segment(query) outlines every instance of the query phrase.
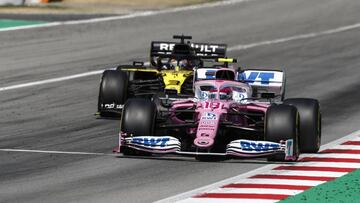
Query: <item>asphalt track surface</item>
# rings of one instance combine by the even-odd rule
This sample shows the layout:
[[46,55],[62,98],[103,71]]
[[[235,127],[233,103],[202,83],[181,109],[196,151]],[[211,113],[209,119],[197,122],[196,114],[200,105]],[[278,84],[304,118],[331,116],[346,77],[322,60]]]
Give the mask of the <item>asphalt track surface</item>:
[[[246,44],[332,29],[358,23],[360,18],[360,1],[356,0],[254,0],[252,1],[217,7],[89,24],[69,25],[4,32],[0,32],[0,87],[59,77],[96,70],[137,59],[147,59],[150,41],[170,39],[172,34],[184,33],[193,35],[194,41],[227,43],[231,46]],[[211,163],[194,161],[188,158],[173,160],[118,158],[102,155],[86,155],[13,152],[0,152],[0,202],[151,202],[184,192],[267,165],[262,161],[247,160]],[[66,81],[22,88],[0,92],[0,148],[71,151],[105,153],[111,154],[111,149],[117,144],[118,120],[95,119],[93,114],[96,110],[97,97],[100,74]],[[360,28],[339,33],[269,45],[260,46],[244,50],[232,51],[229,55],[238,57],[243,67],[280,67],[286,69],[287,79],[287,97],[314,97],[319,99],[322,105],[323,121],[323,143],[327,143],[359,129],[360,111],[360,67]]]

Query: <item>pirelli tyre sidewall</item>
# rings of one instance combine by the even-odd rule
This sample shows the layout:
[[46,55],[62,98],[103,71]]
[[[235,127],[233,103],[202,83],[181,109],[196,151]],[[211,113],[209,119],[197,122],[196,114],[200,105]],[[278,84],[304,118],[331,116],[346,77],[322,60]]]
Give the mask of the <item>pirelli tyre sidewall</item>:
[[121,121],[121,131],[129,134],[133,134],[133,136],[150,136],[154,135],[154,130],[156,118],[156,106],[151,100],[142,98],[132,98],[127,101],[124,106]]
[[[283,104],[275,104],[270,106],[267,110],[265,118],[265,140],[278,143],[282,140],[284,141],[289,139],[293,139],[293,150],[297,157],[299,153],[298,138],[298,129],[299,115],[296,108],[292,106]],[[268,161],[285,161],[285,153],[280,153],[268,157]]]
[[107,70],[103,73],[100,85],[98,100],[98,110],[100,113],[106,109],[101,107],[103,106],[101,105],[110,104],[118,105],[120,104],[124,104],[127,98],[128,81],[128,77],[126,73],[126,72],[115,70]]
[[314,99],[304,98],[292,98],[284,100],[284,103],[296,107],[298,112],[300,116],[299,137],[299,145],[301,153],[314,153],[318,152],[320,147],[321,141],[321,119],[320,106],[318,100]]

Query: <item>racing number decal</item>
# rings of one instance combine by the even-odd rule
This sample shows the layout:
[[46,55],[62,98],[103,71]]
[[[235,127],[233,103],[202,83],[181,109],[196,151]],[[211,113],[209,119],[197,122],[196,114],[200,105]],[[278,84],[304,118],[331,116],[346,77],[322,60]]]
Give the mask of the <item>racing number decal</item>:
[[205,104],[205,108],[217,109],[220,108],[220,103],[218,102],[209,102],[208,101],[204,102]]

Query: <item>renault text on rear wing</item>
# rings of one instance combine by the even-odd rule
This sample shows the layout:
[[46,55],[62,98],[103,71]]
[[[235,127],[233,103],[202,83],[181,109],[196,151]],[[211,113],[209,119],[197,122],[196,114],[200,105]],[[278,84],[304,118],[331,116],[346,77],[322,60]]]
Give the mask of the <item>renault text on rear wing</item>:
[[[219,58],[227,56],[226,55],[227,44],[220,44],[200,43],[189,43],[190,46],[194,49],[195,53],[195,55],[200,57],[203,58]],[[155,41],[151,43],[151,57],[162,56],[171,55],[174,47],[174,46],[179,43],[171,42],[170,42]]]

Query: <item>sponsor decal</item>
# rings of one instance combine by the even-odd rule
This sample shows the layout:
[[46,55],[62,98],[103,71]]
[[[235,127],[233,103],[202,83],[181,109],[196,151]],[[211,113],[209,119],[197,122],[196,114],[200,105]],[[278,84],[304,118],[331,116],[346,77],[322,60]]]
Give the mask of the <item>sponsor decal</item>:
[[210,94],[206,91],[201,91],[200,99],[203,100],[207,100],[209,95]]
[[239,75],[239,80],[244,80],[251,84],[252,83],[259,81],[262,83],[260,84],[265,84],[263,85],[269,84],[271,79],[274,79],[275,73],[273,72],[263,72],[251,71],[247,73],[249,74],[245,74],[245,72]]
[[202,120],[200,123],[201,126],[206,126],[210,127],[216,125],[216,121],[212,120]]
[[159,138],[153,137],[133,137],[130,142],[134,144],[137,144],[145,146],[153,147],[157,146],[161,147],[165,147],[170,140],[170,138],[168,137],[163,137]]
[[206,79],[215,79],[216,75],[216,71],[218,70],[212,70],[210,69],[205,72]]
[[209,143],[209,141],[207,140],[199,140],[196,142],[200,145],[208,145]]
[[233,100],[237,102],[239,102],[244,99],[247,98],[247,94],[245,93],[238,92],[234,91],[233,94]]
[[286,157],[290,157],[294,155],[293,148],[293,139],[290,139],[286,140],[286,142],[285,147],[286,145],[285,155]]
[[160,50],[165,51],[169,51],[173,50],[173,48],[175,44],[176,43],[160,43]]
[[[195,44],[193,43],[189,45],[195,49],[200,52],[211,53],[215,53],[218,48],[219,50],[219,46],[218,45],[204,44]],[[175,45],[175,43],[160,43],[159,48],[160,46],[160,51],[172,51]]]
[[124,105],[122,104],[117,104],[114,103],[110,104],[102,104],[102,107],[108,109],[122,109]]
[[210,112],[207,112],[203,113],[203,114],[201,118],[203,120],[216,120],[217,118],[216,114]]
[[218,45],[214,45],[202,44],[191,44],[191,48],[192,47],[200,51],[200,52],[204,52],[211,53],[216,52],[216,51],[219,47]]
[[280,149],[280,144],[268,142],[257,141],[241,140],[240,142],[240,146],[242,150],[247,151],[254,151],[259,152],[270,151]]
[[221,103],[217,102],[211,102],[205,101],[204,104],[204,108],[211,109],[217,109],[221,107]]
[[201,131],[213,131],[216,129],[213,127],[207,128],[203,127],[198,127],[200,128],[197,130]]
[[212,125],[201,125],[201,127],[212,127]]
[[215,79],[217,69],[211,68],[200,68],[198,69],[197,70],[197,75],[196,73],[197,79],[196,77],[197,81],[199,79]]

